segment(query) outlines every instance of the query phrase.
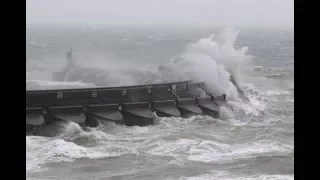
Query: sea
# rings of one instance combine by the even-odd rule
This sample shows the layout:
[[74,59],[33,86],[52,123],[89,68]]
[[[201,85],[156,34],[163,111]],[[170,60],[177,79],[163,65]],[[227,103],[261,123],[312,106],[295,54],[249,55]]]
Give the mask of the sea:
[[[26,34],[26,90],[131,85],[153,82],[184,80],[204,81],[212,92],[227,94],[227,104],[221,107],[221,117],[217,119],[206,116],[196,116],[185,119],[181,118],[160,118],[157,124],[144,127],[135,126],[129,127],[103,122],[97,127],[84,130],[76,123],[68,122],[61,127],[61,133],[53,137],[46,137],[26,135],[26,179],[41,180],[166,180],[240,180],[245,179],[256,180],[294,180],[294,31],[289,29],[273,28],[197,27],[118,26],[88,25],[27,25]],[[66,65],[66,53],[72,49],[77,68],[63,79],[57,80],[54,75]],[[239,93],[230,80],[231,74],[244,93]],[[156,76],[160,66],[165,67],[166,71],[165,76]]]

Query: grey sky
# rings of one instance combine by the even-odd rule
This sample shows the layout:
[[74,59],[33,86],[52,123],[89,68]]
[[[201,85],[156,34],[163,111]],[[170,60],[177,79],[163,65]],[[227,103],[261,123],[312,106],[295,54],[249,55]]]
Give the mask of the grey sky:
[[59,24],[61,23],[88,24],[177,24],[206,25],[233,25],[256,26],[293,26],[293,9],[294,5],[293,0],[27,0],[27,24]]

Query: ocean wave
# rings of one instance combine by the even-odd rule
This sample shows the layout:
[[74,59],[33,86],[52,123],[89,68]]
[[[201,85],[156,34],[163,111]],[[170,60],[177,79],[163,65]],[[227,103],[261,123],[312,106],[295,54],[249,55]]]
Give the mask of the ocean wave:
[[294,175],[287,175],[273,174],[275,175],[263,174],[259,173],[255,175],[232,175],[232,173],[228,171],[215,171],[213,172],[191,177],[181,177],[179,180],[222,180],[292,180],[294,179]]
[[225,93],[231,99],[238,98],[237,90],[234,85],[230,80],[230,74],[232,75],[236,84],[241,85],[244,74],[243,72],[247,67],[251,65],[252,56],[247,54],[248,48],[246,47],[235,49],[235,43],[239,32],[232,29],[226,29],[216,36],[213,33],[210,37],[202,38],[195,42],[188,45],[182,54],[169,60],[164,66],[164,79],[185,80],[203,81],[207,84],[208,88],[212,93],[217,94]]
[[291,93],[287,91],[281,90],[269,90],[263,94],[265,94],[265,95],[269,96],[273,96],[286,95],[290,95]]
[[164,140],[162,140],[155,142],[150,145],[150,149],[146,151],[149,154],[160,156],[169,156],[173,157],[178,160],[183,159],[184,163],[187,160],[207,163],[222,164],[234,162],[245,159],[251,159],[256,157],[265,156],[285,155],[289,153],[293,153],[293,146],[286,144],[278,143],[274,141],[261,140],[261,141],[239,144],[233,144],[233,145],[216,141],[203,140],[199,139],[186,139],[183,138],[175,140],[169,142]]
[[109,157],[117,157],[122,155],[136,153],[131,148],[119,145],[113,144],[112,145],[104,144],[100,146],[86,147],[78,145],[74,142],[58,138],[41,138],[37,137],[27,136],[26,139],[26,146],[27,144],[26,152],[27,156],[26,161],[26,168],[27,172],[34,172],[47,170],[45,167],[46,164],[51,163],[67,162],[71,162],[77,159],[81,159],[85,158],[92,159],[99,159]]
[[[202,38],[197,41],[186,46],[185,51],[176,58],[169,59],[164,66],[164,71],[159,72],[135,70],[121,70],[110,68],[110,66],[114,67],[114,65],[106,64],[108,69],[102,70],[98,70],[98,68],[91,68],[90,63],[83,67],[77,66],[69,72],[63,78],[57,78],[61,81],[81,81],[87,83],[93,83],[99,86],[109,86],[134,85],[144,83],[152,83],[160,80],[165,81],[175,81],[186,80],[203,81],[207,83],[209,90],[215,94],[225,93],[230,99],[238,97],[237,89],[230,80],[230,75],[231,73],[236,84],[241,84],[242,76],[242,70],[249,65],[252,59],[252,56],[246,54],[248,49],[247,47],[235,49],[235,42],[237,38],[238,32],[231,29],[226,29],[216,36],[212,35],[207,38]],[[60,73],[54,73],[52,77],[56,77]],[[142,69],[141,64],[137,69]],[[128,65],[129,68],[133,68],[132,66]],[[127,65],[121,64],[121,66],[127,66]]]
[[293,70],[290,68],[286,66],[288,66],[288,62],[285,66],[286,67],[271,67],[255,66],[252,68],[253,72],[255,72],[263,75],[263,77],[271,79],[279,79],[288,77],[293,76]]
[[252,118],[252,117],[264,115],[267,108],[268,104],[266,100],[262,95],[261,97],[261,92],[254,87],[254,85],[250,84],[244,84],[243,89],[244,89],[243,94],[244,98],[240,98],[233,100],[228,101],[228,104],[230,104],[232,109],[232,112],[236,115],[237,119],[242,118],[245,116],[249,117],[247,118]]
[[128,41],[132,41],[128,38],[121,38],[120,41],[123,42]]
[[[293,152],[293,146],[288,143],[279,142],[272,140],[260,140],[252,142],[241,142],[234,144],[223,142],[228,138],[224,133],[225,129],[232,132],[232,125],[237,129],[238,125],[204,116],[198,116],[190,118],[161,118],[159,125],[143,127],[136,126],[130,127],[122,126],[111,124],[102,124],[96,128],[90,128],[84,131],[77,123],[69,123],[63,128],[63,132],[57,137],[51,138],[26,136],[27,156],[26,168],[28,172],[32,172],[41,170],[45,170],[45,165],[49,163],[68,162],[83,158],[98,159],[108,157],[118,157],[127,154],[146,154],[158,156],[169,156],[175,159],[171,163],[175,164],[188,161],[193,161],[211,163],[217,164],[226,163],[263,156],[284,155]],[[196,129],[203,129],[199,132],[193,133]],[[240,126],[245,126],[248,124],[244,124]]]
[[[246,84],[241,80],[245,74],[241,74],[242,68],[253,58],[246,54],[248,48],[237,49],[233,46],[238,32],[228,31],[214,37],[203,38],[189,45],[179,59],[174,57],[166,67],[169,71],[168,78],[190,78],[194,80],[203,80],[218,93],[224,92],[228,94],[229,101],[226,106],[221,107],[222,119],[217,119],[205,116],[197,116],[189,118],[160,118],[159,124],[145,127],[134,126],[129,127],[107,123],[102,123],[96,128],[88,128],[82,129],[78,124],[68,123],[63,126],[63,132],[54,138],[26,136],[26,168],[27,172],[44,171],[49,164],[54,163],[72,162],[78,159],[99,159],[111,157],[120,157],[128,154],[152,157],[171,157],[170,165],[181,167],[186,163],[217,164],[226,164],[245,160],[249,161],[264,156],[284,156],[293,154],[293,141],[285,139],[287,135],[271,132],[279,130],[270,126],[283,121],[281,114],[274,113],[277,118],[271,117],[265,118],[266,112],[281,108],[270,107],[270,97],[285,95],[289,95],[287,91],[269,90],[265,91],[259,90],[253,85]],[[154,80],[152,75],[142,72],[132,73],[132,71],[126,73],[111,71],[112,78],[108,78],[109,74],[102,70],[97,73],[97,69],[85,71],[80,68],[68,74],[67,82],[27,80],[27,89],[48,89],[94,87],[98,84],[109,85],[120,83],[134,84],[143,80]],[[232,176],[230,172],[219,171],[192,177],[184,177],[180,179],[293,179],[292,175],[268,175],[264,174]],[[230,81],[230,73],[235,75],[244,92],[242,98]],[[134,169],[129,167],[127,173],[120,169],[120,173],[134,174],[138,172]],[[263,71],[264,67],[254,67],[255,71]],[[272,128],[268,131],[259,130],[267,127]],[[247,128],[253,132],[246,132]],[[293,135],[290,130],[288,136]],[[268,73],[274,73],[272,69]],[[172,71],[174,76],[171,76]]]
[[154,35],[151,35],[147,36],[149,40],[150,39],[155,41],[159,41],[166,40],[166,38],[165,34],[158,34]]
[[36,41],[31,41],[29,44],[35,47],[37,47],[46,48],[47,46],[47,45],[35,42]]
[[263,77],[270,78],[275,78],[275,79],[287,77],[289,75],[285,73],[273,73],[271,74],[267,74]]

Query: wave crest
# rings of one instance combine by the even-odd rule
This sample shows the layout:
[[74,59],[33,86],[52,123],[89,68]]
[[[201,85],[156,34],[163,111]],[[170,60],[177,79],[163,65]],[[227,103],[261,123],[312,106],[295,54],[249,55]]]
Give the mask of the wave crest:
[[235,81],[239,86],[242,82],[243,71],[246,67],[251,65],[252,55],[246,55],[248,48],[244,47],[240,49],[235,49],[235,44],[238,33],[239,32],[232,29],[226,29],[216,36],[214,34],[207,38],[202,38],[196,42],[188,45],[184,53],[183,53],[178,57],[169,60],[165,66],[166,75],[166,79],[185,80],[203,81],[208,84],[208,88],[214,93],[220,94],[225,93],[228,97],[233,99],[238,97],[237,89],[233,85],[230,80],[230,75],[232,75]]

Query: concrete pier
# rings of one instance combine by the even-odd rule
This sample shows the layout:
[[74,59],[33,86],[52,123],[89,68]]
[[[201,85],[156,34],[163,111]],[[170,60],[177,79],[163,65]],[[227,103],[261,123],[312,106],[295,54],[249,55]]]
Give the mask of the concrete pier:
[[154,124],[157,117],[189,117],[195,115],[200,115],[205,114],[219,119],[219,108],[222,103],[226,101],[225,95],[213,96],[210,92],[206,92],[205,83],[196,83],[188,81],[170,83],[120,87],[91,88],[81,89],[68,89],[52,90],[30,91],[26,91],[26,131],[39,132],[35,129],[49,125],[58,121],[69,122],[74,122],[84,126],[97,127],[101,121],[111,121],[120,124],[131,126],[135,125],[142,126],[150,125]]

